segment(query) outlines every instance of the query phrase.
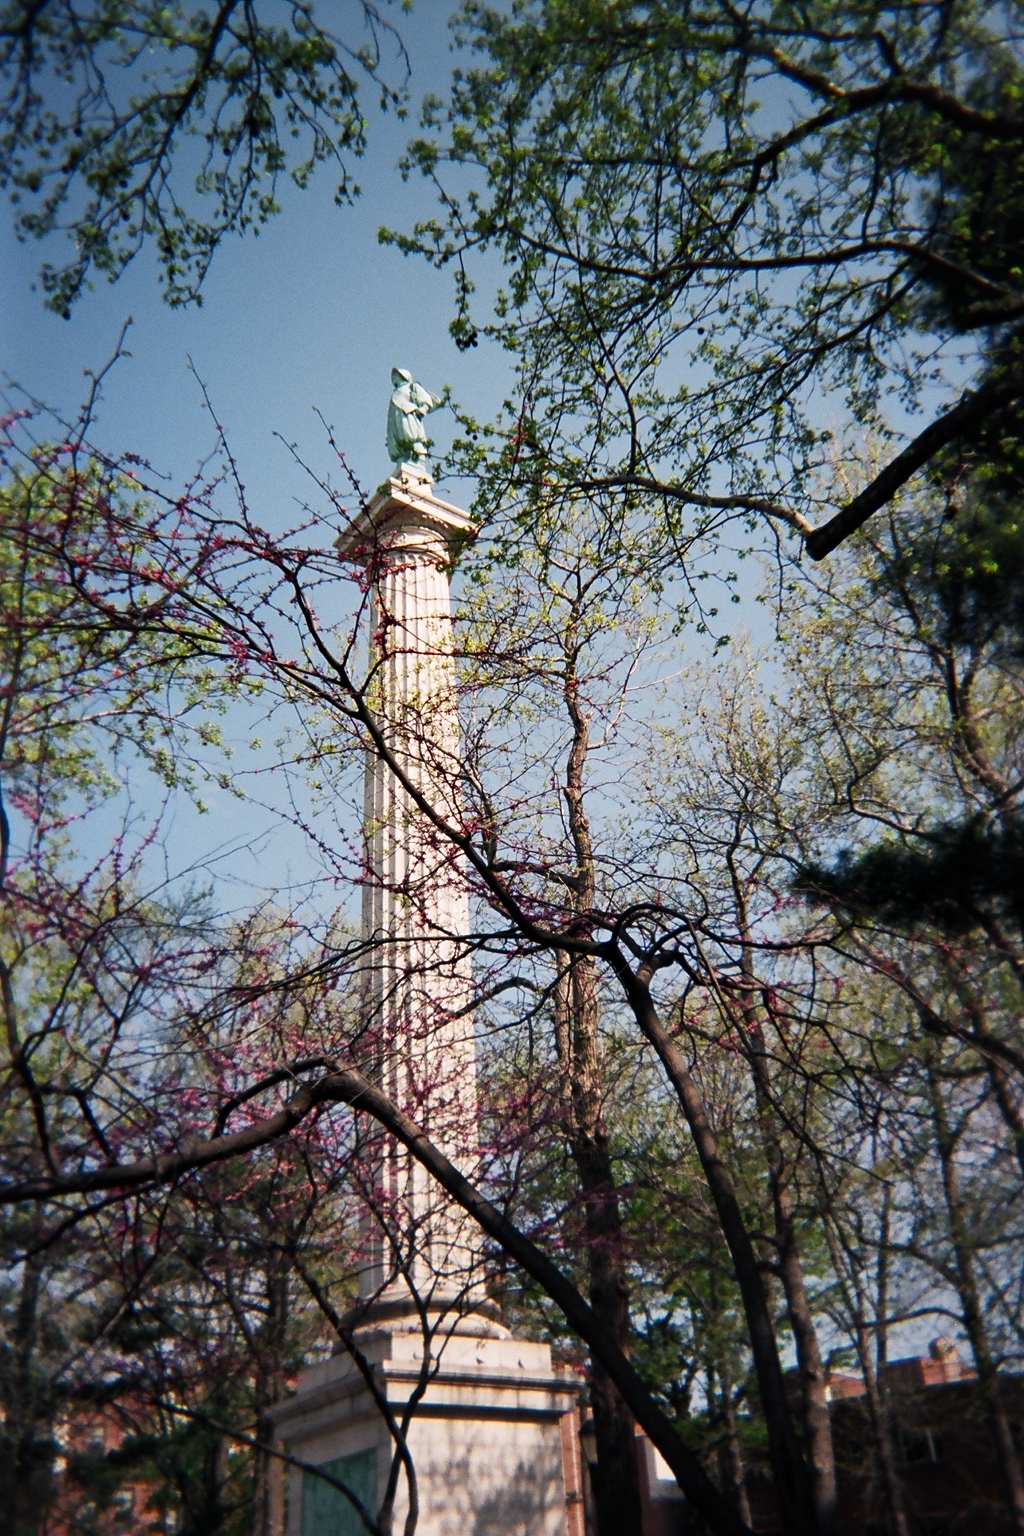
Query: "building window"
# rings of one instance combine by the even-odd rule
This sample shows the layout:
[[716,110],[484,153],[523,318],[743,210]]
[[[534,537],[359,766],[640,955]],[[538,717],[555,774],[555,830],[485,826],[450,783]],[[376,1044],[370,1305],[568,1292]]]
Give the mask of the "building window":
[[915,1522],[917,1536],[951,1536],[953,1527],[951,1517],[943,1515],[917,1515]]
[[115,1523],[120,1526],[130,1525],[134,1518],[135,1508],[135,1500],[134,1491],[131,1487],[118,1489],[112,1496],[111,1505]]
[[941,1435],[933,1429],[904,1428],[901,1435],[904,1463],[910,1465],[931,1462],[939,1462],[944,1459]]

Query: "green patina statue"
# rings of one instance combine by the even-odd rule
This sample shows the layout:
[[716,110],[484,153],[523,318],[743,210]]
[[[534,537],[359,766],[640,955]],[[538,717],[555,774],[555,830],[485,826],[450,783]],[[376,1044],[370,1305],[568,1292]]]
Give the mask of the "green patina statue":
[[411,465],[422,473],[426,471],[426,462],[430,440],[425,429],[423,419],[427,414],[444,404],[444,399],[433,395],[414,380],[409,370],[395,367],[391,372],[391,379],[394,389],[390,399],[387,428],[387,449],[389,456],[396,466]]

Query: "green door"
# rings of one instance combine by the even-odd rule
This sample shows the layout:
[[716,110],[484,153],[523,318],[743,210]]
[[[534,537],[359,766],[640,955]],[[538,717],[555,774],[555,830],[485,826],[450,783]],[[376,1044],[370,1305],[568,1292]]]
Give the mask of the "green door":
[[[340,1490],[310,1471],[303,1474],[302,1511],[302,1536],[367,1536],[366,1528],[357,1510]],[[377,1515],[376,1450],[370,1449],[323,1464],[323,1470],[349,1487],[373,1518]]]

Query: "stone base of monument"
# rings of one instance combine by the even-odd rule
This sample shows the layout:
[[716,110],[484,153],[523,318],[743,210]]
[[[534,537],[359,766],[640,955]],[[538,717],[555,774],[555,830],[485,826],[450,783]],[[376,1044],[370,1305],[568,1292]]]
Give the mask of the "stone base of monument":
[[[578,1433],[579,1380],[555,1372],[547,1344],[514,1339],[505,1328],[478,1314],[451,1321],[432,1319],[430,1378],[410,1424],[408,1443],[416,1474],[419,1504],[417,1536],[583,1536],[583,1480]],[[291,1456],[344,1481],[375,1516],[385,1491],[395,1444],[360,1370],[346,1353],[312,1367],[300,1377],[296,1396],[271,1411],[277,1445]],[[292,1466],[283,1477],[278,1503],[280,1536],[365,1536],[366,1527],[346,1495],[313,1473]],[[417,1322],[398,1316],[358,1330],[357,1342],[393,1412],[398,1418],[419,1381],[423,1359],[423,1331]],[[402,1533],[408,1504],[406,1477],[400,1474],[392,1531]]]

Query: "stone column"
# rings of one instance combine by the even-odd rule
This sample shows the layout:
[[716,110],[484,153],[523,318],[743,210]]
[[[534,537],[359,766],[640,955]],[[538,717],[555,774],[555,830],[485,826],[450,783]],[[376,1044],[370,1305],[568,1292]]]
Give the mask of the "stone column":
[[[458,543],[474,531],[467,515],[436,498],[429,478],[405,471],[382,487],[341,545],[343,554],[368,571],[372,634],[371,703],[392,763],[371,754],[366,774],[363,935],[367,945],[363,989],[372,1055],[387,1092],[426,1127],[454,1162],[470,1165],[476,1152],[475,1062],[470,1000],[467,897],[463,863],[429,813],[456,824],[461,814],[448,564]],[[480,1241],[404,1153],[384,1152],[378,1177],[383,1209],[411,1257],[409,1278],[429,1309],[425,1331],[403,1282],[388,1284],[390,1245],[374,1237],[360,1287],[364,1305],[355,1341],[396,1418],[416,1389],[427,1350],[429,1385],[415,1409],[407,1438],[419,1490],[418,1536],[579,1536],[581,1467],[575,1423],[580,1381],[553,1368],[549,1345],[514,1338],[473,1282]],[[343,1496],[308,1469],[318,1466],[347,1483],[375,1515],[395,1452],[383,1415],[353,1361],[341,1353],[303,1372],[294,1397],[270,1410],[277,1445],[304,1463],[289,1475],[287,1536],[362,1536],[365,1528]],[[401,1478],[392,1529],[400,1531],[408,1508],[408,1483]]]
[[[390,1098],[414,1115],[449,1158],[469,1171],[476,1155],[475,1057],[467,947],[469,911],[463,862],[443,827],[461,823],[459,736],[453,659],[449,567],[459,544],[472,535],[475,526],[464,513],[434,496],[431,480],[407,469],[379,492],[341,544],[343,555],[367,569],[370,601],[370,702],[392,762],[371,751],[367,757],[364,818],[365,858],[362,935],[368,949],[363,986],[371,1055],[378,1079]],[[370,1228],[370,1261],[360,1276],[360,1294],[393,1309],[409,1299],[407,1281],[393,1276],[396,1247],[420,1298],[442,1306],[471,1291],[476,1247],[463,1214],[454,1210],[415,1160],[392,1144],[383,1156],[378,1183],[379,1214],[392,1235],[385,1241],[378,1221]]]

